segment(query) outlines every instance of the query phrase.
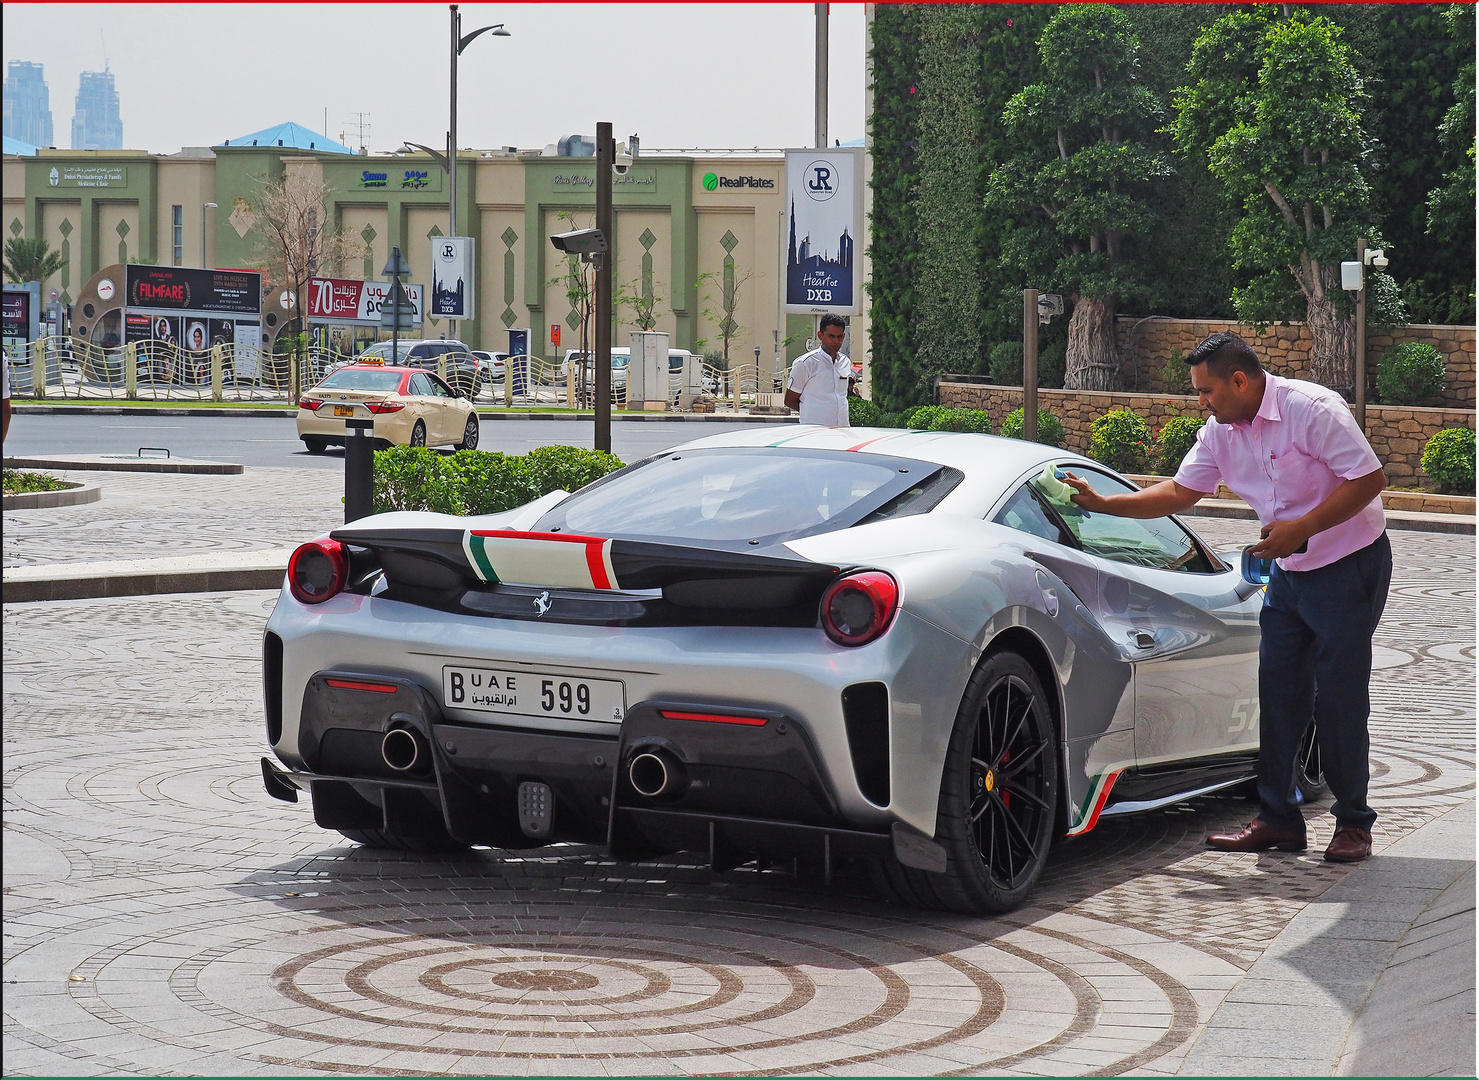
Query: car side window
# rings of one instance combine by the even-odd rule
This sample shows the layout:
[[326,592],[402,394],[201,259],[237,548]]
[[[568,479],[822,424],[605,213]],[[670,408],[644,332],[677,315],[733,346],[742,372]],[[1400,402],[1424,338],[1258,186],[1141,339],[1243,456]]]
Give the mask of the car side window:
[[[1071,502],[1063,505],[1049,499],[1049,504],[1086,552],[1116,561],[1161,569],[1208,574],[1216,569],[1186,529],[1169,517],[1134,519],[1083,511]],[[1075,464],[1058,466],[1084,479],[1098,492],[1105,495],[1122,494],[1136,489],[1104,473]]]
[[1075,542],[1048,513],[1028,484],[1024,484],[1011,497],[993,520],[997,523],[1058,543],[1075,547]]
[[418,373],[412,374],[409,385],[409,393],[414,396],[435,396],[431,381],[425,373]]
[[436,396],[445,397],[455,397],[454,392],[439,377],[432,375],[428,375],[427,378],[431,387],[431,393]]

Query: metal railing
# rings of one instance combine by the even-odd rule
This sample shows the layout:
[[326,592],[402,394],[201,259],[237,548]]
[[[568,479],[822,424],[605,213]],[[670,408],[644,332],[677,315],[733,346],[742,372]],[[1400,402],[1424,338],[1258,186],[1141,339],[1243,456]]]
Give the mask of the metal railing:
[[[357,362],[357,358],[332,348],[310,344],[302,356],[281,354],[246,345],[222,344],[207,350],[188,350],[171,341],[152,339],[104,348],[80,338],[49,336],[34,342],[4,347],[14,397],[35,399],[251,402],[291,402],[336,368]],[[509,407],[591,408],[594,404],[589,365],[525,355],[509,357],[496,367],[469,353],[445,353],[432,364],[408,363],[435,371],[453,390],[480,404]],[[780,390],[780,379],[752,364],[735,364],[726,369],[703,364],[686,383],[684,371],[670,371],[666,406],[694,411],[734,411],[768,403]],[[613,369],[612,402],[617,409],[626,409],[626,370]]]

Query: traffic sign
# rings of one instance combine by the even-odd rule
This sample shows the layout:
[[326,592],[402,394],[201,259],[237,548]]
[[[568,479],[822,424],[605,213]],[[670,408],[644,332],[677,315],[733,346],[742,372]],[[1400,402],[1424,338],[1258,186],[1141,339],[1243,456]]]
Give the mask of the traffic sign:
[[550,323],[549,337],[551,345],[555,347],[559,347],[561,340],[561,323]]
[[409,331],[413,329],[416,313],[415,307],[397,281],[392,288],[390,295],[381,306],[380,325],[382,329],[398,331]]

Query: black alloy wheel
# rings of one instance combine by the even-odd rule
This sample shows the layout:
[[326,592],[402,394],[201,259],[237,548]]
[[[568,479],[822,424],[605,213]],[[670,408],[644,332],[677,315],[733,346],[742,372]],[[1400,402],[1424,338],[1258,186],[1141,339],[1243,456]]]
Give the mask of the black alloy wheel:
[[958,712],[942,775],[935,840],[946,849],[947,863],[943,874],[913,869],[886,859],[881,869],[893,892],[908,903],[972,914],[995,914],[1015,909],[1026,900],[1042,871],[1055,833],[1059,784],[1057,738],[1052,708],[1034,668],[1019,654],[1003,651],[984,658],[971,679]]
[[469,415],[462,440],[457,446],[457,450],[471,450],[476,449],[480,436],[480,420],[475,410]]
[[412,447],[425,447],[427,444],[427,432],[425,424],[422,420],[418,419],[415,423],[411,432],[408,445]]
[[1301,739],[1296,757],[1296,783],[1304,803],[1308,804],[1320,798],[1327,790],[1324,776],[1316,722],[1312,719]]

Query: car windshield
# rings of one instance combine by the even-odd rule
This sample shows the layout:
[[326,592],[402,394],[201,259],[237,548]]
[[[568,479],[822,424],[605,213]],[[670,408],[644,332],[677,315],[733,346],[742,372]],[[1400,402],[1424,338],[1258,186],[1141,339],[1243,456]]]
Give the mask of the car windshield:
[[342,368],[330,374],[314,387],[317,389],[359,390],[370,391],[393,392],[398,388],[402,377],[400,372],[371,368],[357,368]]
[[663,455],[600,481],[557,506],[535,526],[536,530],[565,529],[575,534],[720,541],[744,541],[819,532],[822,526],[846,527],[940,470],[938,465],[871,456],[799,450],[725,448]]

